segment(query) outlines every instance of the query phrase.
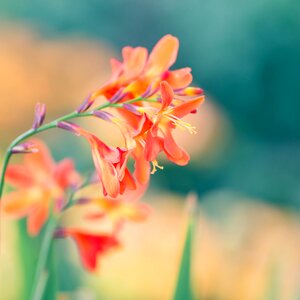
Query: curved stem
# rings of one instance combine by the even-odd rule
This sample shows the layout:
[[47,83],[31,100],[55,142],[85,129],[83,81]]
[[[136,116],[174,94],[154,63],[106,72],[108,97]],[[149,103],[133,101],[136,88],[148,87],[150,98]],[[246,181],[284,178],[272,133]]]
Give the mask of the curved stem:
[[41,126],[36,129],[31,129],[27,131],[19,136],[11,143],[6,152],[1,170],[0,187],[0,199],[2,198],[3,190],[5,179],[5,175],[8,164],[12,154],[12,149],[21,142],[30,137],[34,135],[47,130],[53,128],[57,127],[57,123],[62,121],[66,121],[75,118],[86,117],[93,116],[93,111],[100,110],[111,107],[115,107],[122,108],[124,103],[134,103],[142,101],[149,102],[156,102],[158,99],[148,99],[140,97],[135,98],[123,103],[115,103],[107,102],[99,106],[90,112],[82,112],[80,113],[76,111],[61,117],[53,121]]
[[11,151],[7,151],[5,155],[2,168],[1,172],[0,187],[0,200],[2,197],[3,190],[5,175],[6,171],[11,155]]
[[34,135],[47,130],[53,128],[57,127],[57,123],[61,121],[65,121],[73,118],[80,117],[85,117],[91,115],[89,112],[89,114],[85,113],[80,114],[76,112],[74,112],[59,118],[40,127],[36,129],[31,129],[25,132],[19,136],[11,143],[6,152],[1,170],[0,189],[0,199],[2,198],[3,190],[5,179],[5,175],[8,164],[12,154],[12,149],[17,145],[26,139]]
[[[76,111],[61,117],[55,120],[43,125],[36,129],[30,129],[19,136],[9,145],[5,154],[1,170],[0,185],[0,201],[3,194],[3,190],[5,182],[5,176],[6,172],[12,153],[13,148],[20,143],[30,137],[47,130],[57,127],[58,122],[66,121],[75,118],[93,116],[93,112],[97,110],[101,110],[106,108],[113,107],[122,108],[124,103],[133,103],[141,101],[150,102],[154,102],[158,99],[147,99],[138,97],[122,103],[113,103],[107,102],[97,107],[91,111],[85,112],[78,112]],[[38,300],[43,299],[43,296],[47,282],[49,274],[49,270],[46,270],[46,266],[55,230],[57,222],[57,219],[52,216],[49,220],[46,226],[45,230],[45,234],[42,243],[41,248],[41,252],[38,260],[36,272],[32,292],[31,299]],[[71,204],[69,202],[66,208],[68,208]]]

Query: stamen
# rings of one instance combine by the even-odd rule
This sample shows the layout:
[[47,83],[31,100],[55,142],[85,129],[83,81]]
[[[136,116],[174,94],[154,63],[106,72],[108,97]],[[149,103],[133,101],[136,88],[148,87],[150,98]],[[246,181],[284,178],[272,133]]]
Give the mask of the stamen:
[[166,117],[182,130],[188,130],[190,134],[197,134],[196,127],[187,122],[186,122],[179,118],[173,115],[169,114],[165,114],[165,118]]
[[150,162],[152,163],[152,169],[151,174],[153,174],[157,171],[157,167],[158,168],[162,170],[164,169],[164,167],[159,165],[157,161],[158,160],[154,160]]

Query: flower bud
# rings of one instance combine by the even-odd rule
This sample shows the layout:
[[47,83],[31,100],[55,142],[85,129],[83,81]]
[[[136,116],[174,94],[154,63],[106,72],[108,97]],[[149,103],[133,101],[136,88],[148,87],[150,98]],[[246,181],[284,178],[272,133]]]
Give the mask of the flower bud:
[[92,97],[92,94],[90,94],[82,103],[77,109],[77,113],[81,113],[86,111],[87,110],[91,107],[95,100],[96,99]]
[[112,98],[109,99],[109,102],[114,103],[116,103],[122,99],[126,94],[127,93],[123,93],[124,88],[120,88],[112,97]]
[[46,112],[46,105],[42,103],[37,103],[35,107],[34,121],[32,127],[35,130],[39,128],[43,123],[45,118]]
[[204,94],[204,90],[198,87],[188,87],[184,89],[178,92],[178,93],[176,92],[177,95],[186,96],[197,96],[202,95]]
[[111,113],[104,111],[100,110],[96,111],[98,110],[94,111],[93,110],[93,115],[97,117],[106,121],[107,121],[111,122],[113,117],[114,117]]
[[62,122],[58,122],[57,125],[58,128],[66,130],[73,133],[78,136],[80,136],[79,131],[78,133],[79,126],[73,123],[64,121],[60,121]]
[[149,85],[145,92],[140,96],[143,98],[148,98],[152,96],[156,93],[157,93],[159,89],[160,88],[156,87],[154,89],[152,85]]
[[21,144],[20,144],[13,147],[11,151],[11,153],[15,154],[24,153],[35,153],[39,152],[39,149],[38,149],[36,144],[31,142],[26,142]]
[[133,113],[136,115],[140,116],[141,114],[138,110],[136,106],[132,104],[128,103],[124,103],[123,106],[124,108]]

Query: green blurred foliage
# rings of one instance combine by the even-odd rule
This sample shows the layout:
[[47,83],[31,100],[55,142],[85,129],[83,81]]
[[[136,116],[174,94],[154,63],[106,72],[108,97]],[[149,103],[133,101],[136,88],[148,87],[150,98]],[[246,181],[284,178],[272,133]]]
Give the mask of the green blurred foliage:
[[300,206],[300,192],[299,188],[300,168],[299,152],[300,130],[298,114],[300,110],[300,86],[298,82],[300,77],[300,2],[296,0],[251,0],[246,1],[228,0],[199,1],[195,0],[178,1],[172,0],[153,1],[126,0],[99,1],[67,0],[25,0],[19,1],[1,0],[0,5],[0,16],[2,20],[10,20],[24,22],[34,26],[46,37],[70,35],[90,37],[110,44],[119,49],[126,44],[151,46],[163,35],[169,33],[179,36],[181,47],[177,66],[192,66],[195,81],[201,85],[209,96],[225,111],[232,124],[234,135],[227,148],[220,156],[218,161],[207,167],[191,166],[183,170],[176,167],[169,167],[155,178],[155,184],[161,187],[168,187],[185,194],[192,188],[201,193],[220,188],[230,189],[277,203]]
[[[194,300],[193,294],[191,277],[192,255],[194,236],[197,208],[196,202],[192,203],[187,201],[187,206],[189,206],[187,225],[185,237],[179,269],[177,283],[174,296],[174,300],[180,300],[184,299],[189,300]],[[190,197],[195,197],[191,195]]]

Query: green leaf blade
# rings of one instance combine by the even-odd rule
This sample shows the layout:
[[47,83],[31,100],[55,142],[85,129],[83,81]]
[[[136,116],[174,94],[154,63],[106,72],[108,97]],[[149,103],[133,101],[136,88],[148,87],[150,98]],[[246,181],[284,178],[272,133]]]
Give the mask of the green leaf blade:
[[197,200],[195,195],[190,195],[187,200],[188,212],[188,219],[186,232],[184,245],[177,279],[177,283],[173,299],[176,300],[194,300],[191,281],[192,250],[193,242],[195,226],[196,212],[197,204]]

